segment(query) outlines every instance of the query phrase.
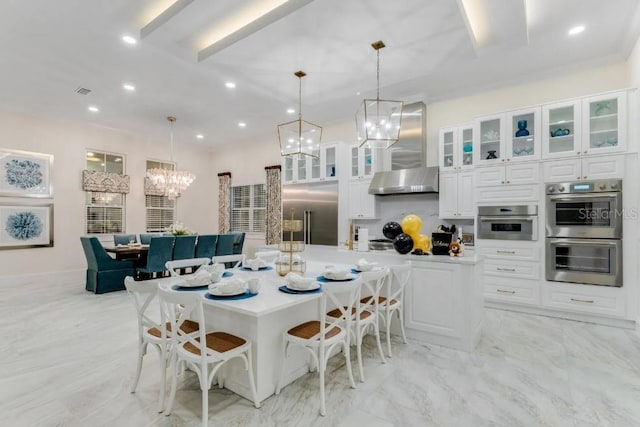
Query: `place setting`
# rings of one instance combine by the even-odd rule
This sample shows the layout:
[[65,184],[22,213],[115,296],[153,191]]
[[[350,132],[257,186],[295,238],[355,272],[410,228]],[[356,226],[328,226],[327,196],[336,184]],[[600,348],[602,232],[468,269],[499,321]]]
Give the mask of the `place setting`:
[[240,270],[249,272],[264,271],[273,270],[273,267],[269,266],[264,260],[259,258],[249,259],[244,261],[242,266]]
[[225,271],[224,264],[201,265],[193,274],[180,276],[179,282],[173,285],[171,288],[176,291],[199,291],[208,289],[211,284],[215,284],[225,278],[233,277],[233,272]]
[[362,258],[356,262],[354,267],[350,269],[351,273],[358,274],[363,272],[378,271],[383,268],[377,265],[379,264],[374,262],[368,262],[366,259]]
[[229,279],[216,283],[208,285],[208,291],[204,294],[205,298],[212,300],[238,300],[250,298],[257,296],[261,285],[259,277],[246,278],[238,277]]
[[299,274],[290,272],[285,277],[286,284],[279,287],[279,291],[289,294],[309,294],[320,293],[322,289],[320,284],[315,278],[311,278],[300,276]]
[[326,265],[323,274],[316,277],[316,280],[321,283],[340,282],[345,282],[354,280],[357,278],[357,274],[353,273],[350,269],[338,268],[332,265]]

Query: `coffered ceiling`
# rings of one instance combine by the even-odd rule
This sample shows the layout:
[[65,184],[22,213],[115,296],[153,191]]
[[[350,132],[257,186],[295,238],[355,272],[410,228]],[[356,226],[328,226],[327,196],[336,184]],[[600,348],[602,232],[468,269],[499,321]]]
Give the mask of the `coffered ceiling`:
[[[160,140],[167,140],[167,114],[179,117],[174,130],[178,140],[215,146],[273,139],[277,145],[276,124],[296,118],[285,110],[297,107],[298,82],[292,73],[301,69],[308,73],[303,80],[303,118],[323,126],[351,120],[363,96],[376,96],[376,54],[369,44],[380,39],[388,46],[381,51],[381,97],[390,99],[435,101],[564,71],[617,61],[627,57],[640,31],[637,0],[625,0],[383,0],[120,0],[98,1],[60,0],[5,0],[0,3],[0,109],[67,121],[80,121]],[[568,30],[580,24],[586,28],[582,33],[569,37]],[[139,41],[134,46],[121,42],[126,33]],[[80,86],[92,90],[87,96],[75,93]],[[135,86],[134,92],[123,89],[125,82]],[[226,82],[235,82],[235,89],[226,88]],[[86,109],[91,105],[100,109],[97,113]]]

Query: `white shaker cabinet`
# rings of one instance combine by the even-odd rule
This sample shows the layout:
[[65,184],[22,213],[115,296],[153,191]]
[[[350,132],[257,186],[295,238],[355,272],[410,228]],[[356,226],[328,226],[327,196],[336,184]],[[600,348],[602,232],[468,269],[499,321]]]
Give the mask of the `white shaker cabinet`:
[[376,200],[375,196],[368,193],[368,190],[371,180],[353,180],[349,182],[348,202],[349,210],[349,219],[372,219],[376,218]]
[[440,129],[439,134],[439,166],[441,171],[444,172],[470,168],[473,167],[473,124],[467,124],[449,128]]
[[556,182],[568,182],[582,180],[607,179],[622,179],[624,176],[624,155],[620,155],[581,157],[570,159],[543,162],[543,174],[545,183]]
[[440,174],[439,201],[439,218],[466,218],[473,219],[475,216],[474,191],[474,173],[470,171],[468,172],[452,172]]

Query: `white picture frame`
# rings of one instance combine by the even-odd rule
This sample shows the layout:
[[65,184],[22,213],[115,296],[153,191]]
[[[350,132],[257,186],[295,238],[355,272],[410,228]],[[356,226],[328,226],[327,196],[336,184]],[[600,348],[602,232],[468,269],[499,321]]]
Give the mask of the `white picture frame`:
[[53,196],[53,188],[51,176],[53,161],[53,155],[48,154],[14,150],[0,148],[0,196],[17,197],[26,197],[49,198]]
[[21,249],[41,247],[51,247],[54,245],[53,234],[53,204],[35,205],[5,204],[0,204],[0,250],[7,249]]

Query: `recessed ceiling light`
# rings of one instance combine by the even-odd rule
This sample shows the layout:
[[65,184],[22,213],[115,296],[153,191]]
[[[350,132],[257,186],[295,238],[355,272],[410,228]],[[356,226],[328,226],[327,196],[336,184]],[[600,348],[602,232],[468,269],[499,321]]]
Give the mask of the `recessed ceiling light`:
[[244,122],[238,122],[238,126],[242,128],[246,127],[248,125]]
[[122,36],[122,41],[128,44],[133,45],[137,44],[137,39],[129,35],[126,35]]
[[293,114],[295,113],[295,109],[291,108],[289,108],[288,110],[287,108],[287,113],[289,114]]
[[575,35],[580,33],[584,31],[585,30],[585,26],[583,25],[578,25],[580,26],[576,26],[570,29],[568,32],[569,35]]
[[94,106],[89,106],[88,109],[90,112],[94,112],[95,113],[99,112],[99,111],[98,107]]
[[128,91],[135,91],[135,89],[136,89],[134,85],[128,83],[124,83],[126,84],[123,84],[123,88]]
[[225,85],[227,88],[232,89],[236,87],[236,84],[232,82],[226,82]]
[[197,134],[196,137],[198,139],[203,139],[204,137],[205,136],[201,134]]
[[360,92],[356,92],[356,95],[360,95],[362,93]]

